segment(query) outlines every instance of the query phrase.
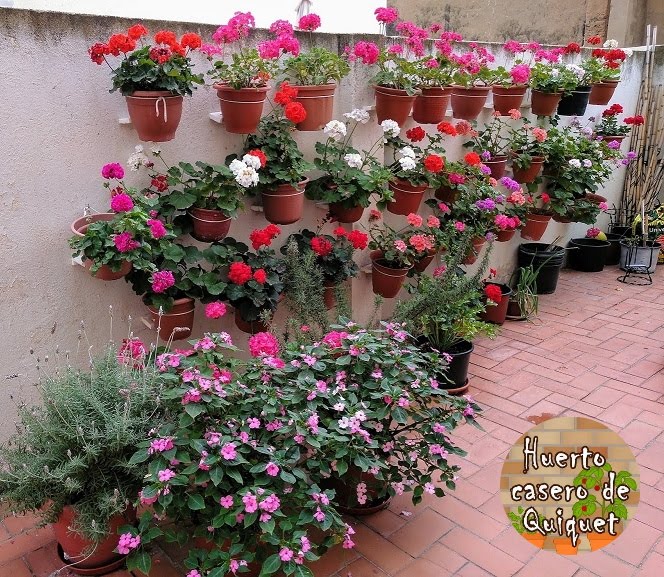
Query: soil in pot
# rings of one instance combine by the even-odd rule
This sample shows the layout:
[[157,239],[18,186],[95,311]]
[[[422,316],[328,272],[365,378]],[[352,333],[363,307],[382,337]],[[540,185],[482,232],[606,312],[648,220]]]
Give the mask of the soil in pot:
[[231,133],[246,134],[255,132],[262,114],[264,102],[269,88],[265,87],[234,89],[225,84],[214,84],[220,103],[223,123],[226,131]]
[[537,280],[537,294],[550,294],[555,292],[560,271],[565,254],[565,248],[555,245],[549,249],[550,245],[545,243],[524,243],[519,246],[518,253],[518,267],[526,267],[532,264],[535,270],[539,269]]
[[304,195],[305,189],[308,179],[305,179],[296,186],[285,184],[278,185],[275,189],[268,192],[262,192],[263,210],[265,218],[271,223],[285,225],[294,223],[298,221],[302,218],[304,207]]
[[374,293],[385,298],[394,298],[399,292],[404,282],[410,268],[392,268],[388,266],[389,263],[383,259],[381,251],[372,251],[370,256],[372,260],[372,287]]
[[159,310],[151,306],[147,306],[152,319],[153,326],[158,329],[159,338],[165,341],[186,339],[191,335],[194,321],[195,305],[194,299],[190,298],[175,299],[173,306],[170,311],[162,313],[161,318],[159,316]]
[[523,239],[536,241],[541,239],[545,232],[551,219],[551,215],[544,215],[532,213],[527,213],[525,225],[520,231],[520,235]]
[[590,91],[591,90],[590,86],[579,86],[569,94],[564,96],[561,99],[558,105],[557,111],[560,116],[582,116],[585,114],[589,99]]
[[590,272],[599,272],[603,270],[607,254],[611,244],[607,241],[589,238],[576,238],[570,240],[569,244],[570,248],[568,255],[568,263],[569,267],[577,271]]
[[475,120],[482,111],[486,102],[489,91],[491,86],[478,86],[467,88],[459,86],[452,86],[451,102],[453,117],[458,119]]
[[393,200],[387,204],[387,210],[393,214],[403,215],[407,215],[411,213],[417,213],[420,207],[427,185],[418,186],[414,186],[405,181],[397,180],[398,181],[388,183],[389,188],[393,194]]
[[163,142],[173,140],[181,118],[183,101],[183,97],[167,91],[136,91],[131,95],[125,97],[127,104],[128,113],[132,123],[136,130],[141,141],[154,142]]
[[509,111],[513,109],[519,110],[522,104],[527,88],[527,86],[515,86],[503,87],[494,85],[492,88],[493,96],[493,104],[494,110],[504,116],[509,115]]
[[487,283],[500,287],[502,296],[500,302],[494,305],[487,306],[485,311],[480,316],[483,321],[500,325],[504,324],[506,317],[510,297],[512,294],[512,290],[508,285],[495,283]]
[[589,104],[596,105],[607,105],[610,101],[614,93],[619,82],[619,80],[611,80],[592,84],[589,99]]
[[197,240],[203,242],[215,242],[221,240],[226,237],[229,231],[232,219],[223,212],[218,210],[212,210],[200,208],[190,208],[189,215],[192,221],[192,228],[191,236]]
[[395,121],[399,126],[403,126],[407,121],[412,109],[416,95],[409,95],[405,90],[395,89],[383,86],[377,85],[374,86],[376,101],[376,111],[377,121],[379,124],[385,120],[390,119]]
[[357,222],[361,219],[364,212],[364,207],[360,206],[356,206],[349,208],[345,208],[342,203],[329,203],[329,213],[335,220],[341,223],[353,223]]
[[414,102],[412,116],[414,121],[420,124],[437,124],[443,120],[446,114],[450,99],[451,91],[451,87],[431,87],[431,88],[421,88],[421,94],[417,96]]
[[554,93],[549,93],[536,90],[532,90],[531,95],[531,111],[534,115],[541,116],[551,116],[555,114],[559,103],[562,97],[562,93],[552,92]]
[[297,85],[298,93],[294,100],[302,104],[306,112],[306,117],[304,121],[295,126],[300,131],[314,131],[321,130],[333,117],[334,95],[337,87],[336,83],[329,83],[324,85]]

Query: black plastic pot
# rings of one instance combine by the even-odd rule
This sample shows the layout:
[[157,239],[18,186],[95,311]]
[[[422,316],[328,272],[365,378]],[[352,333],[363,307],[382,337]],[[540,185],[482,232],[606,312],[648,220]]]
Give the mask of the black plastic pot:
[[563,247],[555,245],[548,251],[549,245],[545,243],[524,243],[519,246],[518,253],[518,267],[526,267],[532,264],[535,270],[539,269],[537,280],[537,294],[550,294],[555,292],[560,271],[562,267],[565,251]]
[[460,341],[449,350],[445,352],[453,358],[449,364],[447,370],[447,378],[453,382],[448,386],[442,385],[446,388],[458,388],[464,386],[468,378],[468,373],[471,354],[474,349],[474,345],[470,342],[466,341]]
[[558,114],[562,116],[584,116],[588,104],[591,88],[590,86],[579,86],[572,93],[563,97],[559,102],[557,110]]
[[611,246],[610,242],[593,238],[577,238],[570,240],[569,244],[570,250],[568,254],[568,266],[574,270],[586,272],[599,272],[603,270],[607,253]]
[[609,266],[618,264],[620,259],[620,241],[623,237],[619,234],[611,233],[607,233],[606,235],[608,242],[611,244],[606,253],[604,262],[605,266]]
[[632,228],[629,226],[613,225],[610,230],[612,234],[618,235],[622,238],[625,238],[631,236],[631,232]]

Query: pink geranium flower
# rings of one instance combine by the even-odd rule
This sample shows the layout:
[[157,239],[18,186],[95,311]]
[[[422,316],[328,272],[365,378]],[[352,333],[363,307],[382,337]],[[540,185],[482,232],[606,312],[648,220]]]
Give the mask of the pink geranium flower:
[[129,195],[122,193],[113,196],[111,200],[111,209],[115,212],[127,212],[133,209],[134,205],[133,201]]
[[217,319],[220,318],[226,314],[227,309],[226,305],[222,302],[218,301],[214,301],[206,305],[205,312],[206,317],[213,319]]

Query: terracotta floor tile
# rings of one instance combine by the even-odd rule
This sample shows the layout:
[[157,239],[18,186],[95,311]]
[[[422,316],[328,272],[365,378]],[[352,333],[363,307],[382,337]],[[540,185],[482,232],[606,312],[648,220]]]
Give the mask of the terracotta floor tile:
[[642,413],[641,409],[622,403],[618,403],[604,410],[598,415],[597,420],[613,428],[617,427],[622,428],[629,424],[632,420]]
[[[394,574],[412,561],[413,557],[403,548],[399,542],[394,540],[396,533],[391,535],[389,540],[381,536],[366,526],[358,524],[355,528],[356,532],[353,539],[356,544],[356,548],[357,552],[382,570],[389,574]],[[406,527],[412,527],[414,523],[412,520]],[[421,525],[413,531],[419,533]]]
[[0,549],[0,567],[6,562],[23,556],[44,546],[53,540],[52,528],[49,526],[38,530],[34,529],[20,534],[5,541]]
[[417,559],[398,573],[396,577],[411,577],[415,576],[420,577],[447,577],[453,574],[445,570],[426,559]]
[[[644,524],[637,519],[632,519],[621,536],[612,543],[608,545],[604,548],[605,552],[621,560],[636,566],[640,565],[645,558],[662,535],[661,531]],[[664,566],[662,568],[664,572]]]
[[660,428],[650,424],[644,423],[637,419],[628,424],[620,433],[622,439],[628,444],[633,447],[642,448],[646,447],[648,444],[663,432]]
[[48,576],[53,572],[63,567],[63,563],[58,556],[55,541],[35,551],[33,551],[24,556],[24,559],[31,570],[36,576]]
[[[480,510],[467,504],[457,500],[444,498],[433,504],[433,508],[455,525],[463,527],[474,533],[480,537],[489,541],[496,537],[503,530],[505,525],[487,515]],[[505,523],[508,521],[505,516]]]
[[638,575],[640,577],[661,577],[664,565],[664,555],[654,552],[652,552],[640,569]]
[[423,557],[453,574],[454,574],[468,561],[464,558],[454,551],[439,543],[436,543],[423,554]]
[[[389,541],[393,543],[402,550],[414,557],[418,557],[435,542],[448,532],[454,527],[454,523],[449,519],[432,509],[426,509],[413,520],[399,530],[388,537]],[[446,501],[454,502],[449,496],[442,499],[438,499],[438,503],[442,503]]]
[[491,577],[491,574],[485,571],[476,565],[472,563],[468,563],[454,575],[457,577]]
[[523,563],[527,564],[530,559],[536,554],[537,549],[520,535],[509,525],[504,531],[491,541],[491,544]]
[[[183,572],[180,569],[176,568],[164,553],[160,551],[154,551],[152,557],[152,568],[148,577],[181,577]],[[143,572],[137,570],[132,572],[135,577],[147,577]]]
[[365,559],[363,558],[359,558],[339,573],[344,577],[347,575],[352,575],[352,577],[392,577]]
[[650,468],[661,473],[664,473],[664,443],[654,442],[642,452],[637,460],[639,464]]
[[32,577],[31,573],[23,560],[17,559],[9,563],[0,567],[0,574],[3,577]]
[[40,521],[40,517],[31,513],[25,513],[27,514],[17,516],[9,515],[3,519],[3,524],[11,535],[16,535],[26,530],[35,528]]
[[317,561],[311,564],[310,568],[316,577],[329,577],[340,571],[354,561],[358,559],[359,553],[354,549],[350,550],[344,549],[341,545],[337,545],[326,553]]
[[605,386],[600,386],[582,400],[586,402],[596,405],[605,409],[617,403],[625,394],[624,392]]
[[374,531],[383,536],[387,536],[399,529],[407,522],[405,518],[388,509],[386,509],[375,514],[367,516],[361,519],[362,522]]
[[516,575],[516,577],[541,577],[544,575],[549,575],[557,577],[570,577],[578,571],[578,566],[571,559],[553,552],[540,550]]
[[615,558],[610,556],[602,550],[581,554],[576,555],[574,561],[586,569],[593,572],[602,577],[630,577],[640,575],[637,569]]

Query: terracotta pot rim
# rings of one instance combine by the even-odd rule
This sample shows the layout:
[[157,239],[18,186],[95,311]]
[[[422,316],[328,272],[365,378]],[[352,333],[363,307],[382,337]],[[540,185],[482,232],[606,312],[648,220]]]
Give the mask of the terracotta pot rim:
[[503,91],[507,94],[512,95],[519,95],[523,94],[527,91],[528,87],[527,85],[511,85],[506,87],[504,86],[492,85],[492,91],[494,92],[499,91]]
[[[425,97],[442,98],[450,95],[452,90],[451,84],[446,86],[424,87],[420,87],[421,94],[418,96]],[[427,92],[435,92],[439,94],[427,94]]]
[[485,164],[489,164],[496,163],[505,162],[509,159],[508,155],[498,155],[489,160],[483,160],[482,163]]
[[405,89],[397,89],[382,85],[373,85],[374,90],[379,93],[396,97],[410,98],[415,99],[419,94],[419,88],[413,95],[409,95]]
[[536,213],[527,213],[525,219],[526,217],[526,221],[529,220],[542,222],[546,222],[550,221],[553,215],[542,214]]
[[173,92],[164,90],[159,91],[159,90],[152,91],[148,90],[136,90],[130,95],[126,95],[125,98],[155,99],[160,98],[177,98],[181,99],[184,97],[182,95],[174,94]]
[[[173,308],[177,306],[185,304],[188,302],[195,303],[195,299],[188,297],[182,297],[174,300],[173,304]],[[159,312],[159,308],[155,308],[151,305],[146,305],[148,309],[156,314],[160,313]],[[183,314],[187,314],[195,310],[195,307],[185,313],[180,313],[164,312],[163,315]]]
[[545,91],[537,89],[531,89],[533,93],[536,93],[548,95],[562,95],[565,93],[562,91]]
[[[223,223],[233,219],[223,211],[212,209],[208,209],[193,207],[188,212],[190,217],[196,220],[201,222],[214,223]],[[212,213],[225,217],[219,220],[210,220],[198,217],[193,214],[193,210],[199,211],[212,216]]]
[[467,87],[459,85],[451,85],[453,96],[456,91],[463,91],[472,92],[474,91],[486,94],[492,89],[492,86],[475,86]]
[[[74,235],[81,237],[85,236],[85,233],[81,233],[79,228],[76,228],[75,225],[81,221],[88,221],[78,225],[81,227],[94,223],[94,222],[105,221],[107,222],[112,220],[117,214],[113,212],[107,212],[105,213],[98,213],[90,215],[80,217],[73,221],[70,227],[71,230]],[[110,217],[108,218],[102,218],[104,217]]]
[[217,91],[238,92],[242,92],[246,93],[255,92],[263,92],[265,93],[269,91],[271,87],[270,86],[256,87],[248,87],[237,89],[232,88],[226,83],[215,83],[211,86]]
[[324,84],[307,84],[303,85],[297,84],[293,84],[293,86],[300,90],[302,89],[306,91],[315,90],[327,90],[332,88],[336,89],[338,85],[335,81],[331,81]]
[[[398,180],[388,182],[388,186],[393,188],[398,191],[413,194],[418,194],[425,191],[428,187],[428,185],[411,185],[408,181],[397,179]],[[400,188],[396,185],[403,187],[409,187],[413,190],[408,190],[405,188]]]

